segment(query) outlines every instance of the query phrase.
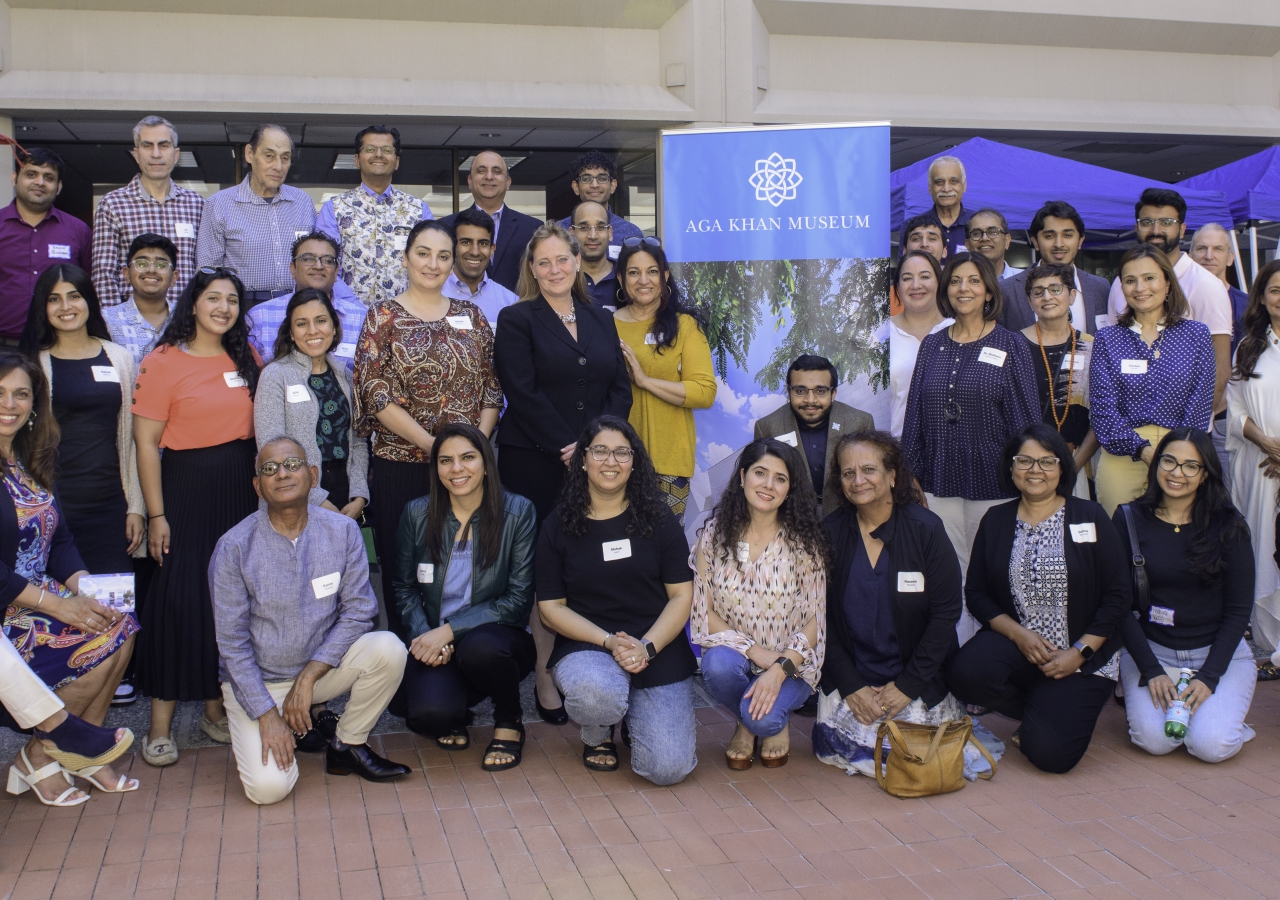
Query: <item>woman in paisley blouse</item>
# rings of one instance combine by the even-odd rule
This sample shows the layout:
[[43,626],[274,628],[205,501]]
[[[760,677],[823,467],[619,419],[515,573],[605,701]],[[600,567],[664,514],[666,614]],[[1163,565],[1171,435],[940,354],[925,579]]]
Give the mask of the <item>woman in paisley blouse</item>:
[[[417,223],[409,233],[402,262],[407,271],[408,289],[396,298],[381,301],[371,306],[357,346],[355,368],[355,428],[358,435],[372,437],[370,517],[382,574],[384,599],[394,598],[393,576],[397,529],[404,506],[412,499],[429,493],[433,470],[430,462],[436,429],[445,424],[462,421],[479,427],[487,436],[492,434],[504,399],[493,362],[493,333],[481,310],[470,301],[449,299],[440,292],[453,267],[456,243],[452,228],[433,219]],[[390,628],[404,636],[396,603],[384,601]]]
[[352,387],[345,368],[330,355],[342,339],[342,325],[328,293],[308,288],[295,293],[290,299],[274,344],[273,361],[262,370],[254,402],[255,433],[259,448],[282,435],[295,439],[307,452],[307,464],[321,470],[320,482],[312,489],[310,501],[358,520],[369,499],[367,442],[352,433]]
[[1020,497],[985,513],[975,540],[965,589],[969,610],[984,627],[954,655],[948,670],[949,687],[958,699],[995,710],[1022,723],[1012,739],[1032,764],[1043,771],[1062,773],[1074,768],[1087,750],[1097,719],[1118,678],[1122,619],[1132,607],[1128,561],[1116,530],[1100,504],[1073,496],[1076,472],[1071,449],[1055,428],[1039,422],[1022,430],[1005,448],[1000,473],[1003,482],[1020,492]]
[[[0,500],[0,602],[4,603],[3,633],[35,673],[60,697],[69,713],[101,726],[133,649],[133,635],[140,629],[132,613],[122,613],[78,592],[80,578],[87,573],[53,492],[54,462],[60,432],[51,412],[49,385],[39,364],[14,350],[0,350],[0,455],[4,462]],[[16,794],[32,790],[45,805],[75,806],[87,797],[73,786],[70,775],[80,776],[104,792],[136,791],[139,782],[116,773],[108,764],[69,773],[47,756],[40,741],[34,737],[20,751],[9,773],[8,792]]]
[[804,704],[818,684],[826,642],[826,604],[825,539],[817,515],[817,504],[806,464],[794,449],[774,439],[760,439],[747,446],[737,460],[738,484],[730,483],[700,534],[693,556],[695,575],[691,621],[693,641],[703,647],[702,672],[708,690],[717,701],[737,714],[737,728],[725,753],[729,769],[750,769],[757,741],[764,767],[780,767],[788,761],[790,713]]

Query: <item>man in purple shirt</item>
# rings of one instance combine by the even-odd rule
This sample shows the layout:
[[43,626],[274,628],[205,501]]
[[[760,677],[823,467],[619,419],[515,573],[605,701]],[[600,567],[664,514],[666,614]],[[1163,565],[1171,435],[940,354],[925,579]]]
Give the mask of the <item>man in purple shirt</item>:
[[54,202],[62,187],[63,159],[51,150],[37,147],[15,154],[14,201],[0,212],[0,341],[15,346],[26,322],[36,281],[49,265],[61,262],[75,263],[87,272],[91,271],[91,231],[84,222],[64,211],[54,208]]

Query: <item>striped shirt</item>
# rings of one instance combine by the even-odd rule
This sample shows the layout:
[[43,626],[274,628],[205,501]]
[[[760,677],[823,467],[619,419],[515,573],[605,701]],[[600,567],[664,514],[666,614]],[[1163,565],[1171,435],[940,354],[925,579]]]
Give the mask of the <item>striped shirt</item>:
[[250,187],[250,175],[239,184],[218,192],[207,200],[199,229],[196,252],[197,267],[224,266],[234,268],[248,292],[291,291],[295,284],[290,269],[290,251],[296,238],[313,231],[316,217],[314,203],[304,191],[288,185],[281,185],[278,194],[269,201],[255,194]]
[[171,182],[166,200],[158,201],[143,188],[140,176],[136,175],[126,186],[110,192],[102,198],[94,215],[92,257],[92,279],[103,307],[109,307],[120,303],[131,295],[131,287],[121,271],[128,263],[128,251],[133,239],[144,233],[159,234],[172,240],[178,249],[176,276],[168,294],[169,303],[175,302],[195,271],[196,241],[205,201],[199,194]]

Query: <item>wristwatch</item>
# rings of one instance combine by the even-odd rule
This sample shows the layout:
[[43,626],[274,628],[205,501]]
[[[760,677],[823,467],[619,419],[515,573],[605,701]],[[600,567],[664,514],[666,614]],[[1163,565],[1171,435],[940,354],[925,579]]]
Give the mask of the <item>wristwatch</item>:
[[1086,662],[1089,661],[1094,654],[1094,649],[1089,645],[1082,641],[1077,641],[1072,645],[1081,655]]
[[792,678],[797,677],[798,672],[796,667],[789,657],[784,655],[779,657],[775,660],[775,665],[780,665],[786,677]]
[[652,661],[658,655],[658,651],[652,641],[645,638],[641,638],[641,642],[645,647],[648,661]]

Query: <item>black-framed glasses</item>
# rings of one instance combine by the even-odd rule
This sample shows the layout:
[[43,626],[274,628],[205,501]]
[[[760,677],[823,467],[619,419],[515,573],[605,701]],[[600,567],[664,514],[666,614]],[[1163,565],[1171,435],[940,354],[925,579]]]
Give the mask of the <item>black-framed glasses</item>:
[[294,257],[293,261],[302,263],[305,266],[310,266],[318,262],[325,268],[335,268],[339,262],[334,255],[323,255],[319,256],[311,253],[305,253]]
[[594,445],[588,448],[591,457],[598,462],[603,462],[611,458],[618,464],[626,464],[634,458],[635,452],[630,448],[623,447],[611,449],[602,445]]
[[811,395],[821,400],[826,398],[834,392],[832,388],[823,386],[810,388],[805,386],[790,386],[788,389],[791,395],[799,399],[804,399]]
[[594,175],[584,173],[579,175],[577,179],[578,183],[585,186],[596,184],[607,186],[615,179],[607,173]]
[[280,462],[273,460],[269,460],[258,467],[257,472],[260,476],[267,477],[271,477],[277,474],[281,467],[290,472],[297,472],[306,465],[305,460],[291,456]]
[[228,266],[203,266],[198,269],[199,273],[205,275],[222,275],[229,274],[238,276],[238,269]]
[[1028,471],[1035,466],[1046,472],[1058,471],[1060,460],[1057,456],[1049,456],[1037,458],[1025,455],[1017,455],[1012,458],[1013,468],[1022,471]]
[[976,228],[972,229],[967,232],[969,239],[978,240],[984,238],[994,239],[1002,235],[1008,234],[1007,231],[997,227],[991,227],[986,229]]
[[1047,286],[1035,287],[1029,292],[1029,296],[1034,299],[1042,299],[1047,295],[1057,298],[1065,294],[1068,290],[1067,286],[1059,283]]
[[634,248],[644,245],[658,248],[662,247],[661,239],[655,236],[647,236],[643,237],[631,237],[624,240],[623,247]]
[[1190,460],[1180,462],[1173,456],[1169,454],[1161,454],[1158,463],[1161,470],[1171,473],[1180,470],[1185,477],[1195,478],[1206,468],[1202,463]]
[[171,268],[170,260],[162,259],[153,260],[146,258],[139,257],[132,260],[130,264],[133,268],[140,272],[144,272],[152,270],[162,274]]
[[1148,217],[1137,219],[1137,224],[1144,228],[1150,228],[1157,224],[1164,228],[1168,228],[1176,226],[1180,224],[1180,219],[1169,217],[1154,218]]

